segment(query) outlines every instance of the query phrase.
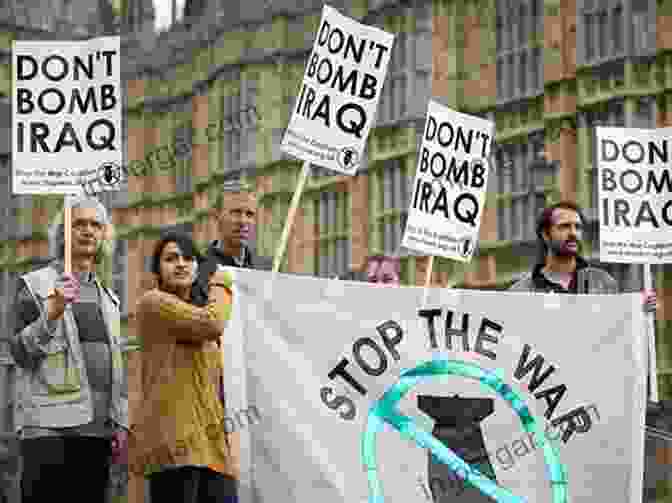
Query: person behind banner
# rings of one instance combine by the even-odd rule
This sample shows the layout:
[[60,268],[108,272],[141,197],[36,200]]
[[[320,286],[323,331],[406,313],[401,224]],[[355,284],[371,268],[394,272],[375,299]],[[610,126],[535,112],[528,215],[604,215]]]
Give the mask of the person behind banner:
[[[544,209],[537,219],[536,232],[538,239],[538,259],[532,270],[508,289],[512,291],[522,291],[582,294],[614,294],[619,292],[616,280],[607,272],[591,265],[579,254],[583,235],[585,218],[579,206],[570,201],[562,201]],[[654,312],[657,308],[656,291],[644,292],[644,312]]]
[[216,220],[220,238],[210,243],[198,280],[201,295],[206,292],[207,278],[213,271],[225,266],[267,270],[271,268],[271,264],[260,257],[255,256],[252,252],[250,244],[258,210],[257,194],[248,189],[237,180],[223,184],[212,208],[212,213]]
[[[208,279],[213,272],[227,267],[237,267],[253,269],[271,270],[272,263],[253,254],[250,245],[250,241],[258,210],[257,194],[241,184],[240,180],[231,180],[223,184],[213,206],[212,213],[216,220],[220,238],[211,242],[207,250],[206,257],[201,260],[197,279],[192,290],[193,303],[201,307],[207,303]],[[218,391],[221,402],[225,407],[225,397],[223,376],[218,386]]]
[[105,501],[110,478],[110,464],[114,455],[113,444],[123,450],[128,426],[128,397],[126,371],[124,367],[120,329],[120,301],[113,291],[101,283],[96,273],[96,266],[114,251],[113,229],[105,207],[96,198],[78,197],[71,200],[72,234],[71,245],[72,273],[64,274],[64,228],[62,210],[56,217],[49,230],[49,247],[53,260],[46,266],[20,277],[13,311],[14,328],[10,343],[10,351],[17,365],[22,369],[19,388],[23,392],[19,401],[19,423],[23,463],[21,487],[22,503],[42,503],[46,501],[64,501],[72,497],[72,484],[77,484],[77,494],[87,501]]
[[237,435],[224,430],[224,410],[218,396],[218,386],[222,372],[221,352],[216,347],[232,308],[232,277],[227,271],[214,271],[208,278],[207,304],[202,308],[193,304],[192,291],[198,272],[198,262],[201,258],[191,238],[185,234],[169,233],[161,238],[154,248],[151,267],[157,281],[157,287],[145,293],[137,303],[138,332],[142,342],[142,387],[143,397],[140,410],[134,412],[135,423],[129,441],[129,465],[131,472],[149,478],[151,500],[187,503],[216,503],[224,500],[235,501],[240,470]]
[[366,277],[366,281],[380,286],[400,286],[400,260],[398,256],[378,255],[367,256],[365,271]]

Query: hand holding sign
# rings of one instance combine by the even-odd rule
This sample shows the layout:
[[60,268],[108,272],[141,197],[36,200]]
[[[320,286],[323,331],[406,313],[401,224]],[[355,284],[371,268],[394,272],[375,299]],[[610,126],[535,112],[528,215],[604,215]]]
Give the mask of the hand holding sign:
[[[17,194],[53,194],[74,195],[82,193],[91,167],[107,163],[120,165],[122,161],[121,121],[120,36],[113,36],[73,42],[47,41],[14,41],[12,45],[13,69],[12,106],[12,193]],[[64,235],[65,245],[64,268],[66,273],[71,272],[71,210],[66,198],[64,206]],[[111,184],[112,174],[106,173],[107,190],[120,188]],[[56,305],[64,304],[58,295]],[[54,169],[44,169],[45,165]]]
[[80,294],[80,285],[77,279],[72,276],[72,274],[66,272],[58,279],[54,288],[49,294],[47,304],[47,318],[52,321],[59,319],[65,311],[66,305],[77,301]]
[[[644,289],[648,292],[652,291],[651,263],[670,263],[672,259],[672,176],[670,176],[668,147],[672,128],[649,129],[598,127],[596,133],[598,148],[597,162],[600,235],[600,260],[604,262],[643,264]],[[655,329],[652,316],[646,320],[649,348],[650,400],[658,402],[656,359]],[[652,314],[656,308],[656,299],[644,299],[644,311]]]

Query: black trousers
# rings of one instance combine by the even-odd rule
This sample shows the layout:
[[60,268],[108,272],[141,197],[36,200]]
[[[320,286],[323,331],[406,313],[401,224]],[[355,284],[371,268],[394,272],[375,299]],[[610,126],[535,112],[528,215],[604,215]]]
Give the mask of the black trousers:
[[156,473],[149,477],[151,502],[158,503],[170,501],[176,503],[238,503],[237,483],[234,479],[206,468],[198,467],[181,467]]
[[107,501],[107,495],[110,477],[111,443],[109,439],[90,437],[44,437],[21,440],[21,452],[23,460],[22,480],[21,481],[22,503],[43,503],[47,501],[70,501],[75,495],[79,500],[103,503]]

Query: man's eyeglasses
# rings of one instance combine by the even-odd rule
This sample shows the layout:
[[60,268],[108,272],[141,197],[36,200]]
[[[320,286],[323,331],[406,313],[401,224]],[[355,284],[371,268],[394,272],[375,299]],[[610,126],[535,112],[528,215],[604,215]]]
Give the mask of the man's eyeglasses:
[[78,219],[73,222],[72,227],[78,231],[83,231],[87,227],[92,227],[94,231],[101,231],[103,227],[103,224],[95,220]]

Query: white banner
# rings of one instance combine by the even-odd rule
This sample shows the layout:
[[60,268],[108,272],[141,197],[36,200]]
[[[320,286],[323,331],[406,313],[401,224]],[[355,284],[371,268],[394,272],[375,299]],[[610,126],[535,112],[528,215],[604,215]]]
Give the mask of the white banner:
[[282,151],[304,161],[348,175],[354,175],[361,161],[368,136],[373,123],[391,55],[394,36],[378,28],[361,24],[325,4],[321,21],[292,115],[281,145]]
[[[367,284],[287,275],[274,276],[262,271],[230,269],[234,277],[234,311],[224,337],[227,405],[239,418],[242,441],[241,503],[271,503],[279,501],[334,503],[401,503],[498,501],[503,502],[641,503],[645,394],[645,342],[642,334],[643,320],[639,294],[570,296],[432,289],[426,310],[418,311],[424,289],[412,287],[379,289]],[[478,487],[461,483],[466,478]]]
[[646,129],[603,127],[596,127],[597,140],[598,196],[598,206],[600,217],[600,260],[604,262],[653,264],[672,263],[672,176],[670,156],[672,136],[672,128]]
[[14,41],[12,60],[13,77],[12,92],[12,146],[13,194],[79,194],[83,192],[82,184],[97,180],[97,191],[118,190],[121,179],[122,149],[122,92],[120,76],[120,37],[114,36],[74,42],[50,41]]
[[469,263],[478,242],[479,232],[485,201],[489,168],[488,160],[494,133],[494,123],[474,116],[456,112],[431,100],[428,105],[428,113],[413,186],[407,223],[401,245],[405,248],[428,255],[439,256]]

